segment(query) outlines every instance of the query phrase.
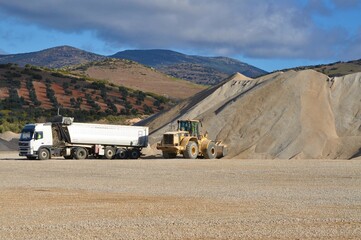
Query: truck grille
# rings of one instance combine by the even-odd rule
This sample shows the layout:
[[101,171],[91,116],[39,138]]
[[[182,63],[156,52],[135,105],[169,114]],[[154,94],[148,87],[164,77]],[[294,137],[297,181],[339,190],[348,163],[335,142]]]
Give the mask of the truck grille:
[[164,144],[173,144],[174,142],[174,136],[171,134],[165,134],[163,140]]
[[22,156],[26,156],[31,153],[30,152],[29,142],[20,142],[20,140],[18,144],[19,150],[19,155]]
[[27,142],[20,142],[18,143],[19,147],[28,147],[29,145],[29,143]]

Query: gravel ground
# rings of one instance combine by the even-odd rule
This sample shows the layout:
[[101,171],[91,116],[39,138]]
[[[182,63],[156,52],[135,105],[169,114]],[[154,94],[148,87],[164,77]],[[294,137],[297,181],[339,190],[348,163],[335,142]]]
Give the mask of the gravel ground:
[[17,157],[15,152],[0,153],[0,239],[361,239],[361,160],[190,160],[180,159],[168,160],[158,159],[132,160],[66,160],[58,159],[43,161],[30,161]]

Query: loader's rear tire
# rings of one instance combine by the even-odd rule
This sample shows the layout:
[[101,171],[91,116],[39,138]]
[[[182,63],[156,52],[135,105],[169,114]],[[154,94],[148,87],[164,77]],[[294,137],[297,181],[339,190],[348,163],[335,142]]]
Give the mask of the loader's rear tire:
[[204,149],[204,150],[203,154],[206,159],[212,159],[216,158],[217,153],[216,148],[216,146],[214,142],[209,142],[207,149]]
[[86,158],[88,154],[86,149],[82,147],[77,147],[74,152],[74,155],[75,159],[82,160],[80,159],[84,159]]
[[164,152],[163,153],[163,158],[167,159],[171,159],[176,158],[177,154],[178,153]]
[[191,159],[196,159],[198,155],[198,146],[194,141],[190,141],[187,145],[185,150],[183,154],[184,158]]
[[106,159],[112,159],[115,155],[115,149],[112,147],[108,146],[105,148],[104,155]]
[[47,148],[43,148],[39,150],[38,155],[39,160],[46,160],[50,158],[50,154],[49,150],[45,149]]

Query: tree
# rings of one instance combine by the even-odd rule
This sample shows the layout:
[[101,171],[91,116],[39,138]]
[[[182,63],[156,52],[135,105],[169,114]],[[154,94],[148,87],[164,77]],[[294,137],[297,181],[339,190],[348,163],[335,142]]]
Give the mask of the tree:
[[129,94],[128,90],[126,90],[128,89],[122,86],[119,86],[119,92],[121,93],[123,101],[124,100],[126,100]]

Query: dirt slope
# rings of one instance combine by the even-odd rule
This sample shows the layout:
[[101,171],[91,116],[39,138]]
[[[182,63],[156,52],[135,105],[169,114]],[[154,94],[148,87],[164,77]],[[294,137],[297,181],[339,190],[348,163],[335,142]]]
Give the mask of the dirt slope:
[[278,72],[252,80],[240,80],[238,75],[234,76],[224,83],[201,93],[165,113],[149,124],[154,131],[151,138],[154,142],[160,140],[161,134],[171,128],[169,123],[178,119],[192,118],[201,119],[211,138],[224,141],[229,147],[229,158],[350,158],[360,155],[361,143],[361,99],[360,95],[361,87],[361,73],[354,74],[338,78],[331,78],[321,73],[311,70],[299,71],[289,71],[285,73]]
[[79,73],[95,79],[101,79],[117,85],[122,85],[126,87],[147,92],[155,93],[167,97],[171,97],[179,99],[185,99],[205,89],[207,87],[171,77],[153,69],[129,60],[108,59],[103,61],[90,63],[82,65],[73,69],[73,73]]

